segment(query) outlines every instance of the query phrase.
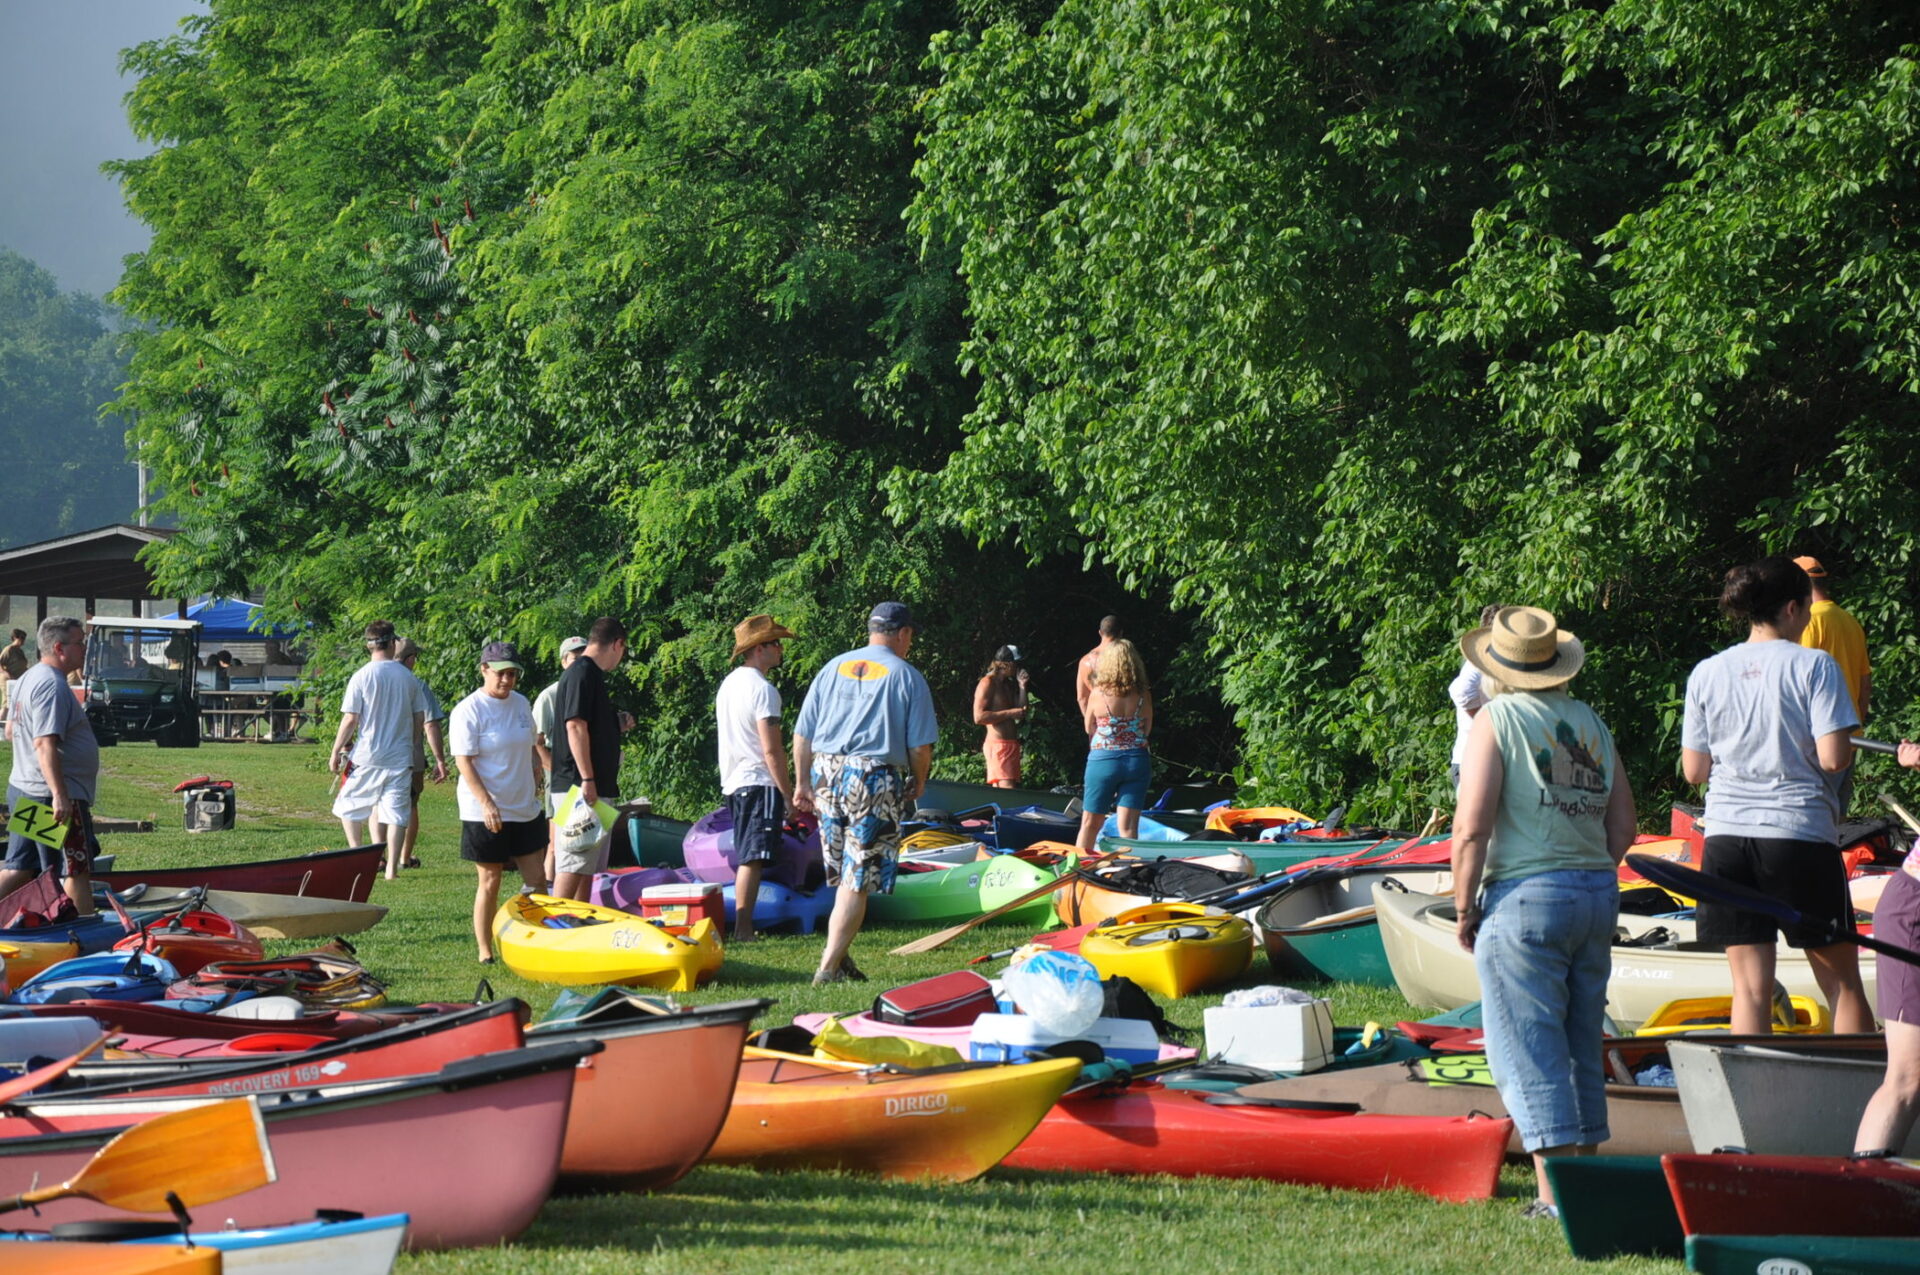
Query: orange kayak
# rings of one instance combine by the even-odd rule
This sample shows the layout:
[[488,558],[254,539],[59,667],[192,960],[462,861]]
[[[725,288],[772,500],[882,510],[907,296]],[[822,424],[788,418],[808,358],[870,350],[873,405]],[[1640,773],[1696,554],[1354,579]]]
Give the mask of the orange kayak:
[[[1152,862],[1144,856],[1113,857],[1083,869],[1073,882],[1055,894],[1055,912],[1063,924],[1070,926],[1096,925],[1123,912],[1150,903],[1187,897],[1192,891],[1159,890],[1138,881],[1142,865]],[[1160,871],[1168,863],[1192,864],[1250,878],[1255,874],[1252,862],[1245,854],[1231,848],[1217,853],[1189,857],[1169,855],[1159,860]],[[1224,884],[1203,880],[1196,889],[1215,889]],[[1112,882],[1111,888],[1090,883],[1089,876]],[[1185,843],[1168,843],[1179,847]]]
[[1020,1144],[1078,1076],[1080,1064],[1070,1058],[1025,1064],[985,1064],[956,1071],[922,1072],[883,1069],[749,1048],[742,1063],[730,1114],[706,1161],[778,1169],[839,1169],[873,1173],[892,1178],[967,1181],[989,1170]]

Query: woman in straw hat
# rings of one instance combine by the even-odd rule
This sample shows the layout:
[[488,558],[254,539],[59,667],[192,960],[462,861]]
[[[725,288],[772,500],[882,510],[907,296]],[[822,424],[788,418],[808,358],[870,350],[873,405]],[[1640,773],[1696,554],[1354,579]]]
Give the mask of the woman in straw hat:
[[1777,931],[1791,947],[1804,949],[1839,1033],[1874,1030],[1853,944],[1833,942],[1834,933],[1855,927],[1846,871],[1838,850],[1838,781],[1852,764],[1851,734],[1860,722],[1840,668],[1830,654],[1798,644],[1809,619],[1813,585],[1802,567],[1783,557],[1772,557],[1728,571],[1721,599],[1722,611],[1749,624],[1748,640],[1699,663],[1688,679],[1682,734],[1682,768],[1688,783],[1706,784],[1704,870],[1785,900],[1806,917],[1800,926],[1780,926],[1765,916],[1702,900],[1696,910],[1698,940],[1726,946],[1734,993],[1731,1026],[1737,1034],[1770,1032]]
[[1453,868],[1460,945],[1473,954],[1482,989],[1487,1055],[1499,1092],[1535,1162],[1538,1195],[1527,1216],[1557,1216],[1543,1162],[1562,1154],[1588,1154],[1609,1137],[1601,1041],[1618,897],[1616,867],[1635,834],[1633,798],[1608,729],[1591,707],[1567,694],[1567,684],[1585,662],[1583,645],[1544,609],[1503,606],[1489,622],[1461,638],[1462,655],[1481,673],[1487,703],[1475,716],[1465,752],[1453,838]]

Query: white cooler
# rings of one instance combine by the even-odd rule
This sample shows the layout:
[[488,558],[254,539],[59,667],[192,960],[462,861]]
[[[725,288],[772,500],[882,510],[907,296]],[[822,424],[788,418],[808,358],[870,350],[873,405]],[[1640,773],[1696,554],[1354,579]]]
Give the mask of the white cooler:
[[1160,1042],[1152,1026],[1143,1020],[1123,1018],[1100,1018],[1087,1031],[1067,1037],[1043,1031],[1031,1016],[1023,1014],[985,1014],[976,1019],[972,1028],[969,1057],[974,1061],[1026,1062],[1030,1053],[1070,1040],[1084,1040],[1099,1045],[1108,1058],[1136,1065],[1154,1062],[1159,1058]]
[[1333,1054],[1333,1025],[1329,1000],[1319,999],[1305,1003],[1232,1008],[1217,1006],[1204,1010],[1205,1056],[1270,1071],[1301,1073],[1316,1071],[1327,1065]]

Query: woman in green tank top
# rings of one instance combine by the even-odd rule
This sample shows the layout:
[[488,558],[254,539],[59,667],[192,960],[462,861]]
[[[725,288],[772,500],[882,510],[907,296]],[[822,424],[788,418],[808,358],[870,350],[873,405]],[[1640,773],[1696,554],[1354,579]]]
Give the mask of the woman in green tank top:
[[1504,1103],[1535,1163],[1538,1195],[1527,1215],[1557,1217],[1543,1163],[1557,1154],[1590,1154],[1609,1137],[1601,1041],[1618,897],[1616,866],[1635,836],[1634,802],[1609,731],[1594,710],[1567,693],[1567,684],[1584,662],[1584,647],[1544,609],[1507,606],[1460,640],[1463,654],[1482,674],[1488,701],[1476,716],[1465,751],[1453,837],[1454,887],[1461,945],[1473,955],[1481,986],[1488,1061]]

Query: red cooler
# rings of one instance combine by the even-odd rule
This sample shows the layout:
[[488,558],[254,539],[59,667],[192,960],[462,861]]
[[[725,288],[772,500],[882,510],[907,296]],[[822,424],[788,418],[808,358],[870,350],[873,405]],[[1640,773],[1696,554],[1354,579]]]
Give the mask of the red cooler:
[[689,926],[702,919],[712,920],[717,930],[724,928],[725,912],[721,885],[717,883],[696,882],[659,885],[644,888],[641,892],[641,913],[642,917],[657,918],[669,926]]

